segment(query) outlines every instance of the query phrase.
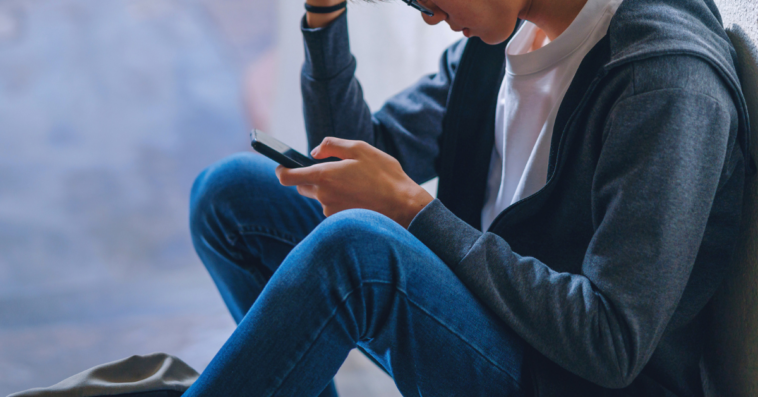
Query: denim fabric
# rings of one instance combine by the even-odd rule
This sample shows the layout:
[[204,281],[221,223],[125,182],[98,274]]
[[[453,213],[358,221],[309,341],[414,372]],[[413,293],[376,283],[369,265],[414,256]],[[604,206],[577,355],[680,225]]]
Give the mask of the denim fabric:
[[212,276],[239,327],[185,396],[316,396],[329,386],[322,396],[334,394],[332,379],[352,348],[360,346],[391,374],[403,396],[522,396],[523,341],[481,304],[434,253],[401,226],[379,214],[365,210],[347,210],[324,220],[318,202],[299,196],[294,188],[280,186],[274,175],[274,162],[250,153],[228,158],[202,172],[193,187],[191,203],[191,230],[196,250]]

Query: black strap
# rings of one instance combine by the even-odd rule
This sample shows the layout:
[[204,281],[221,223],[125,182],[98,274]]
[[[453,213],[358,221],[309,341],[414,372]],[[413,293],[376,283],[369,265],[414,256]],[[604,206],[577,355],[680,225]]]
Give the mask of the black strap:
[[347,6],[347,0],[341,3],[333,6],[325,7],[315,6],[305,3],[305,8],[307,12],[318,14],[327,14],[341,10]]

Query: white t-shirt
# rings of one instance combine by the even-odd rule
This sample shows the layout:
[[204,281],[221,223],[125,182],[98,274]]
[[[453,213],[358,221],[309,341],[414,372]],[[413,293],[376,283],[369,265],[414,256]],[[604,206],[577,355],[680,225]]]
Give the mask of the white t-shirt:
[[506,72],[498,97],[495,125],[495,143],[492,152],[484,206],[482,212],[482,230],[486,231],[500,212],[512,204],[535,193],[546,184],[548,160],[554,123],[559,106],[583,58],[606,35],[611,19],[623,0],[588,0],[571,25],[555,40],[534,51],[530,52],[538,28],[533,23],[525,21],[506,48]]

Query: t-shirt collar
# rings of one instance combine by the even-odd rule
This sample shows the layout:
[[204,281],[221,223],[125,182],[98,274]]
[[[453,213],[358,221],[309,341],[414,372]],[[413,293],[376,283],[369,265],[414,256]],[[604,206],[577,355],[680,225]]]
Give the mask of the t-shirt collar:
[[600,21],[609,1],[605,0],[588,0],[574,20],[562,34],[554,40],[543,47],[531,52],[527,52],[532,45],[537,27],[529,21],[524,22],[517,33],[506,47],[506,67],[509,74],[520,75],[536,73],[552,67],[576,51],[587,39]]

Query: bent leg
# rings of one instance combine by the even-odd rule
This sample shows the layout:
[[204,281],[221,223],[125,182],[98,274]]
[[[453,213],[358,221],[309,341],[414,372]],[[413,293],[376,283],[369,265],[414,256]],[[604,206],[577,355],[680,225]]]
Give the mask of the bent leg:
[[330,381],[352,348],[362,346],[390,372],[404,396],[469,395],[521,396],[521,371],[524,342],[475,298],[440,259],[407,231],[386,217],[365,210],[350,210],[330,217],[290,253],[232,336],[186,396],[208,395],[241,396],[315,396]]
[[[279,183],[274,171],[276,164],[265,157],[251,153],[241,153],[224,159],[207,168],[197,178],[192,189],[190,204],[190,226],[194,248],[208,270],[235,322],[239,323],[262,291],[270,277],[274,273],[291,249],[313,230],[324,218],[320,204],[316,201],[299,195],[296,188],[283,186]],[[322,397],[337,396],[334,384],[330,383],[324,390]]]
[[292,248],[310,233],[324,218],[320,204],[316,201],[299,195],[295,187],[284,187],[279,183],[274,171],[276,164],[265,157],[251,153],[241,153],[226,158],[209,167],[198,176],[192,188],[190,204],[190,228],[195,249],[217,286],[235,321],[239,324],[271,276]]

